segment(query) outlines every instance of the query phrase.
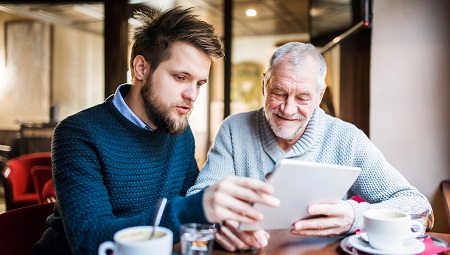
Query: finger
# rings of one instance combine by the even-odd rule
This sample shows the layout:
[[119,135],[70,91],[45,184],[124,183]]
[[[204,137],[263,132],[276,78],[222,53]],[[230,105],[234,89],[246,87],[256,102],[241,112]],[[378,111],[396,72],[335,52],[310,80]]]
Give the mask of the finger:
[[268,242],[268,238],[270,238],[270,234],[268,237],[268,233],[263,230],[258,230],[260,231],[255,231],[253,235],[257,242],[258,242],[259,246],[259,247],[256,248],[262,248],[266,246],[267,246]]
[[312,204],[314,205],[310,205],[307,210],[310,215],[323,215],[327,216],[332,215],[336,215],[336,206],[331,206],[328,204]]
[[234,247],[226,237],[219,233],[216,233],[215,237],[215,241],[223,247],[221,248],[223,248],[229,251],[233,252],[237,250],[236,247]]
[[[276,198],[272,196],[267,192],[268,190],[273,191],[273,187],[266,183],[265,183],[247,178],[240,178],[232,176],[227,177],[222,181],[217,184],[217,192],[223,192],[237,199],[247,202],[253,203],[257,202],[265,204],[269,206],[275,207],[279,206],[280,201]],[[267,189],[258,189],[261,185]]]
[[258,220],[262,219],[262,214],[253,209],[250,205],[244,202],[234,198],[226,193],[217,191],[217,186],[213,185],[213,186],[207,188],[204,193],[203,206],[205,213],[205,215],[210,222],[220,222],[227,219],[239,220],[239,221],[247,223],[252,223]]
[[246,239],[241,236],[242,235],[237,235],[227,227],[226,226],[222,226],[220,231],[222,235],[226,237],[230,244],[237,249],[244,250],[250,249],[252,247],[244,241]]
[[298,221],[294,223],[294,229],[299,230],[319,230],[331,228],[338,226],[339,224],[335,218],[321,217],[323,218],[318,218],[302,220]]
[[[260,220],[264,217],[260,212],[247,203],[239,199],[240,194],[235,192],[240,190],[228,187],[234,185],[227,183],[219,183],[207,188],[205,192],[203,204],[205,211],[205,213],[209,221],[214,222],[229,219],[237,220],[246,223],[252,223]],[[244,190],[243,193],[247,193]]]
[[228,219],[235,220],[241,222],[248,223],[252,223],[256,221],[262,220],[263,216],[262,213],[257,210],[249,204],[235,198],[234,197],[221,194],[217,194],[217,199],[215,199],[217,205],[223,208],[224,213],[228,214],[222,219]]
[[342,229],[338,228],[328,228],[330,229],[312,230],[314,229],[302,230],[298,231],[294,229],[291,229],[290,233],[292,234],[306,236],[326,237],[334,237],[339,235],[343,233]]
[[311,236],[333,236],[338,235],[348,230],[346,226],[342,224],[339,218],[319,218],[321,219],[316,219],[302,220],[295,223],[294,227],[291,231],[292,234]]
[[[264,231],[245,231],[239,230],[239,222],[233,221],[225,221],[224,225],[228,227],[228,228],[234,235],[234,236],[238,238],[248,246],[249,247],[238,247],[241,249],[248,249],[252,247],[257,248],[261,248],[267,245],[268,240],[264,233],[266,232]],[[265,245],[260,245],[263,244]]]
[[232,230],[235,229],[239,229],[239,227],[240,223],[237,221],[231,220],[227,220],[223,222],[223,226],[224,225]]
[[239,186],[245,187],[245,188],[254,190],[255,191],[268,194],[273,194],[274,190],[273,186],[268,183],[259,181],[259,180],[249,178],[245,177],[233,176],[229,176],[224,178],[224,180],[230,181],[234,183]]
[[259,212],[251,207],[248,207],[247,213],[241,213],[240,210],[232,209],[217,204],[211,207],[209,203],[204,202],[204,209],[206,217],[210,222],[220,222],[226,220],[235,220],[244,223],[250,224],[260,220],[263,218],[263,215]]
[[342,201],[338,201],[340,202],[333,203],[313,204],[308,207],[308,213],[312,215],[317,215],[336,216],[341,216],[345,215],[349,208],[349,205],[352,210],[353,210],[351,206],[348,202]]
[[218,205],[215,209],[217,210],[212,213],[207,213],[205,209],[205,213],[207,218],[210,222],[219,222],[227,219],[234,220],[244,223],[249,223],[249,224],[253,223],[262,218],[262,216],[258,217],[251,217],[251,215],[239,213],[226,207],[218,207]]

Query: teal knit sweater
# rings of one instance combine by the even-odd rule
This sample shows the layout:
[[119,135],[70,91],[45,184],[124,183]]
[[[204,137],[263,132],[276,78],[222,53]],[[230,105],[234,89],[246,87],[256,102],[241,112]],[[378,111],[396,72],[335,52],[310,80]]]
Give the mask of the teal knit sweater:
[[114,107],[111,96],[104,103],[82,111],[61,121],[55,130],[52,144],[53,178],[57,195],[57,201],[54,213],[47,220],[50,226],[40,241],[35,245],[34,254],[78,254],[82,255],[97,254],[98,245],[107,240],[111,240],[115,232],[126,227],[152,224],[158,198],[165,197],[169,200],[160,225],[171,229],[174,234],[174,242],[178,242],[180,224],[188,222],[207,222],[202,205],[203,192],[195,196],[184,198],[189,187],[193,185],[198,174],[198,169],[194,156],[195,142],[190,128],[178,135],[170,135],[162,131],[151,131],[140,128],[129,121]]

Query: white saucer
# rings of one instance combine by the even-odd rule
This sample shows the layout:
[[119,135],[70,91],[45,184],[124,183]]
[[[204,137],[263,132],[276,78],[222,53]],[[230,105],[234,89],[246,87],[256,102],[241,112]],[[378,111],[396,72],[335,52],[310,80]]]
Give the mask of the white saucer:
[[348,254],[356,255],[360,254],[352,246],[348,244],[348,239],[352,236],[347,236],[340,242],[340,246],[342,250]]
[[404,245],[400,250],[392,251],[384,251],[373,248],[365,241],[360,238],[358,234],[345,238],[341,242],[341,248],[346,252],[350,254],[355,254],[355,252],[351,250],[348,246],[349,244],[356,249],[370,254],[381,255],[405,255],[416,254],[420,253],[425,250],[425,244],[421,241],[417,239],[410,239],[406,241]]

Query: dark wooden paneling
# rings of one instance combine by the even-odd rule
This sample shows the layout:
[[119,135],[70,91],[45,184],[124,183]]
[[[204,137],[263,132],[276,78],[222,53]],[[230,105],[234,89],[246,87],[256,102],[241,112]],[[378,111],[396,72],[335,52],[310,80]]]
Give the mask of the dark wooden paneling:
[[362,30],[356,35],[345,40],[341,45],[341,59],[340,68],[341,72],[340,105],[340,118],[344,120],[352,123],[369,135],[370,93],[370,80],[369,73],[370,67],[370,30]]
[[233,0],[224,0],[224,50],[225,54],[224,63],[224,119],[225,118],[230,115],[231,111],[230,104],[231,106],[231,90],[232,62],[231,58],[232,54],[232,38],[233,30],[232,32],[233,9]]
[[[361,30],[342,41],[341,45],[340,78],[340,118],[344,120],[352,123],[365,132],[368,137],[369,135],[370,105],[370,59],[371,37],[371,29],[367,28]],[[354,23],[357,23],[364,19],[363,7],[360,1],[352,0],[353,5]]]
[[104,25],[104,35],[105,81],[105,98],[114,93],[118,85],[126,82],[127,76],[128,32],[128,23],[127,0],[105,0],[104,3],[105,12]]

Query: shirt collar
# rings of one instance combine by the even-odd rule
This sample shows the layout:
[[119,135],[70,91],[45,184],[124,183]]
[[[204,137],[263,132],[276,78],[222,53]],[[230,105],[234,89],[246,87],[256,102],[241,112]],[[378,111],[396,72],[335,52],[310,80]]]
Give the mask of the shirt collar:
[[147,124],[143,121],[130,109],[126,103],[125,104],[124,98],[128,93],[132,85],[130,84],[121,84],[117,89],[112,100],[112,101],[114,105],[121,114],[130,121],[141,128],[153,131]]

